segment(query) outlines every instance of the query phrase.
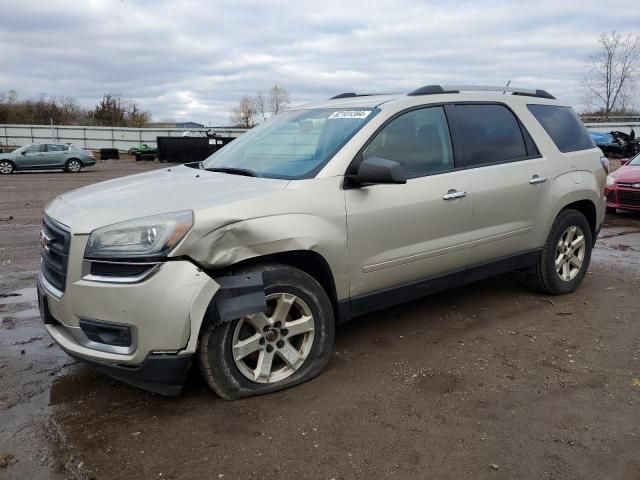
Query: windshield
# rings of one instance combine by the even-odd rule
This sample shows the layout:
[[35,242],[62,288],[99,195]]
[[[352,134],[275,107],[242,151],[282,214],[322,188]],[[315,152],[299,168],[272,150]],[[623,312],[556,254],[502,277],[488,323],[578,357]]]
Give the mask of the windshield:
[[33,145],[35,144],[28,144],[21,147],[16,148],[12,153],[19,153]]
[[632,158],[628,164],[629,165],[636,166],[640,166],[640,153],[638,154]]
[[244,134],[205,160],[202,165],[207,169],[238,169],[251,172],[260,177],[291,179],[312,178],[331,158],[376,112],[371,109],[314,109],[284,112]]

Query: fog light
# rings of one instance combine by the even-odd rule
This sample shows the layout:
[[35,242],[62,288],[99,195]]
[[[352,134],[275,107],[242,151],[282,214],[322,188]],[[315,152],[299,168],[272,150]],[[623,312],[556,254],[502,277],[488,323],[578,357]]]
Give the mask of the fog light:
[[132,340],[131,331],[130,327],[105,323],[93,320],[80,319],[80,327],[90,341],[108,345],[126,347],[131,346]]

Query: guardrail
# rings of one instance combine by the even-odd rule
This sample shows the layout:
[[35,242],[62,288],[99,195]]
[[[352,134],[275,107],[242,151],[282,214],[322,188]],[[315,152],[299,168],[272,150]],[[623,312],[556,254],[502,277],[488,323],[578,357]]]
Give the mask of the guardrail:
[[97,127],[93,126],[63,126],[31,125],[14,125],[0,124],[0,145],[5,146],[11,146],[15,147],[30,143],[41,143],[52,142],[71,143],[82,148],[97,150],[101,148],[115,148],[121,151],[125,151],[140,143],[145,143],[150,146],[156,147],[156,137],[161,136],[181,137],[187,132],[196,132],[205,137],[207,131],[223,137],[237,137],[246,131],[246,129],[238,128],[214,127],[202,129],[156,128]]

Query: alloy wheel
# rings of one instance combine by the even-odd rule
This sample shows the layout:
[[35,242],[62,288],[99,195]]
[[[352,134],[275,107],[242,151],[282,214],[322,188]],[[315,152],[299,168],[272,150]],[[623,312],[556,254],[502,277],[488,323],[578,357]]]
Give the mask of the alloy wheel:
[[556,250],[555,265],[556,271],[561,280],[568,282],[574,279],[580,271],[584,262],[586,248],[585,235],[581,228],[573,224],[567,228],[560,237]]
[[81,165],[79,161],[75,160],[71,160],[68,164],[68,168],[70,172],[76,173],[80,171],[81,167]]
[[6,161],[2,161],[4,162],[0,162],[0,174],[9,174],[13,172],[13,166],[10,162]]
[[268,310],[241,318],[235,328],[232,343],[232,353],[235,364],[243,375],[250,380],[259,383],[275,383],[288,377],[300,368],[309,354],[314,341],[314,318],[307,304],[298,296],[287,293],[277,293],[266,296]]

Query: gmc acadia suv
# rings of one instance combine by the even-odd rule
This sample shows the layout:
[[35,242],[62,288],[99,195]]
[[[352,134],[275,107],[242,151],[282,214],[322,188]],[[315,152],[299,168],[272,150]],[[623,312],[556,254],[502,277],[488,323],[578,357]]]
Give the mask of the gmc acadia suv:
[[544,91],[512,88],[431,85],[404,95],[338,95],[330,100],[285,111],[250,131],[200,163],[175,166],[89,186],[60,196],[46,207],[41,236],[42,266],[38,284],[41,312],[49,334],[70,356],[93,363],[112,376],[161,394],[178,395],[191,361],[196,360],[208,384],[220,396],[231,399],[276,391],[311,379],[322,371],[331,357],[336,323],[417,297],[507,271],[519,270],[537,290],[556,295],[573,292],[584,278],[605,211],[604,189],[608,166],[573,110]]

